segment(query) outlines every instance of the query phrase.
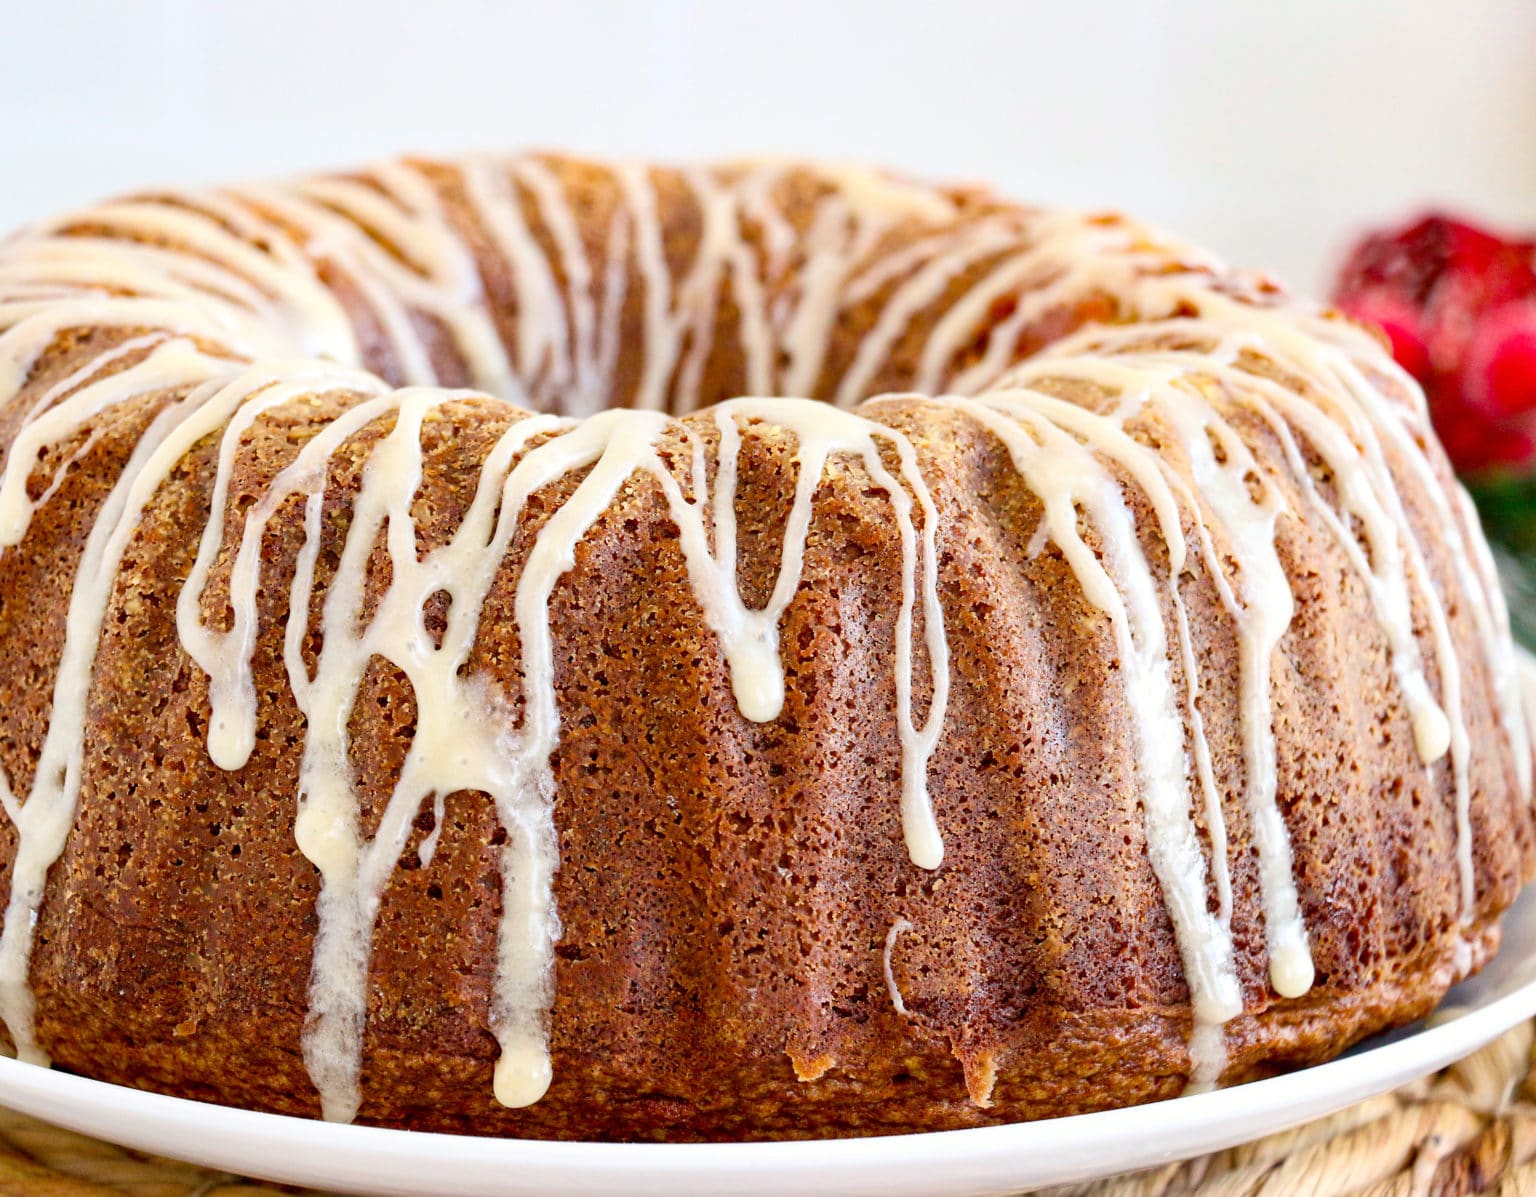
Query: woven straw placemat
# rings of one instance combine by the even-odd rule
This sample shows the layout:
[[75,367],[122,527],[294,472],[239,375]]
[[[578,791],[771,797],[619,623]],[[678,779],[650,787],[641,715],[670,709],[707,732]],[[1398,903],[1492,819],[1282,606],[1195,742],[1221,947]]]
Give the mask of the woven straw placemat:
[[[1192,1161],[1119,1178],[1051,1190],[1051,1197],[1463,1197],[1470,1194],[1536,1197],[1536,1024],[1527,1023],[1460,1063],[1391,1094],[1372,1099],[1302,1127]],[[313,1191],[273,1186],[131,1152],[14,1114],[0,1111],[0,1197],[293,1197],[326,1197]]]

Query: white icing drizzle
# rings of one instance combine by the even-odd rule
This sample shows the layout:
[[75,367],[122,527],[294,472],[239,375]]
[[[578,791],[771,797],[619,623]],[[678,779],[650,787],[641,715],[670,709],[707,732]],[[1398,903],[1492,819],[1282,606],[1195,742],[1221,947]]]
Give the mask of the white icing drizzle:
[[[22,441],[30,430],[31,423],[42,413],[51,411],[66,397],[86,386],[116,363],[154,350],[168,340],[166,334],[157,332],[129,339],[92,359],[79,369],[42,393],[28,412],[27,422],[11,447],[11,460],[18,464],[26,458],[29,468],[35,468],[37,453],[42,447],[34,442],[31,453],[24,455]],[[101,430],[93,428],[79,446],[56,468],[48,485],[35,501],[14,492],[7,497],[12,511],[29,523],[32,516],[49,502],[62,486],[69,474],[99,443]],[[4,529],[6,519],[0,515],[0,550],[18,542],[22,531],[13,526],[8,534]],[[12,476],[0,477],[0,497],[15,488]],[[83,407],[93,411],[96,405],[87,402]],[[69,432],[77,432],[80,428],[67,426]],[[10,523],[17,523],[14,513]]]
[[[1225,386],[1234,404],[1259,413],[1285,448],[1294,475],[1321,526],[1330,530],[1368,591],[1391,652],[1392,666],[1411,714],[1418,752],[1426,764],[1448,755],[1455,798],[1456,845],[1463,917],[1469,918],[1475,904],[1469,774],[1470,745],[1462,709],[1462,678],[1445,613],[1445,598],[1437,590],[1383,454],[1382,441],[1389,438],[1402,459],[1427,483],[1433,476],[1420,444],[1404,433],[1402,420],[1412,409],[1380,396],[1343,349],[1365,352],[1364,334],[1321,318],[1289,308],[1258,308],[1206,297],[1215,314],[1166,323],[1184,339],[1221,346],[1219,352],[1163,351],[1162,366],[1213,377]],[[1477,569],[1467,559],[1448,500],[1434,499],[1480,637],[1488,662],[1497,662],[1499,638],[1496,610]],[[1027,367],[1030,371],[1071,373],[1075,364],[1125,345],[1145,344],[1159,327],[1143,325],[1134,331],[1090,332],[1062,343]],[[1336,385],[1304,396],[1239,364],[1245,350],[1275,361],[1317,386]],[[1421,659],[1413,621],[1413,595],[1420,596],[1441,685],[1439,700],[1434,696]],[[1325,501],[1308,471],[1293,429],[1321,456],[1331,474],[1338,507]],[[1500,718],[1513,752],[1519,755],[1523,739],[1506,698]]]
[[567,388],[566,410],[583,415],[600,410],[604,405],[597,375],[597,318],[591,264],[573,209],[565,200],[560,184],[549,169],[535,159],[520,159],[513,168],[516,179],[536,200],[538,210],[557,248],[568,310],[572,376]]
[[[737,329],[750,393],[806,393],[817,384],[853,272],[874,253],[883,234],[902,222],[953,219],[954,205],[932,193],[857,167],[820,172],[828,187],[806,235],[797,240],[779,216],[771,196],[789,168],[772,162],[747,164],[733,186],[721,182],[712,171],[692,170],[676,176],[698,206],[701,236],[685,276],[674,281],[667,265],[654,183],[649,168],[630,161],[616,165],[614,176],[633,235],[633,257],[642,284],[645,331],[641,377],[633,406],[689,411],[700,404],[703,370],[713,348],[718,298],[727,286],[741,318]],[[466,170],[470,193],[509,263],[536,262],[527,273],[529,296],[519,295],[519,311],[536,311],[529,336],[551,353],[580,362],[584,323],[590,323],[590,264],[565,212],[568,202],[547,170],[539,166],[524,185],[537,188],[541,212],[550,217],[567,279],[578,279],[568,321],[564,296],[540,307],[534,288],[554,296],[558,290],[517,212],[507,211],[505,170],[494,163],[476,159]],[[748,238],[748,223],[762,232],[766,269]],[[786,279],[778,278],[792,249],[804,259]],[[997,225],[997,248],[1012,244],[1009,231]],[[884,346],[859,368],[873,370]],[[607,311],[616,316],[618,305],[610,299]]]
[[[0,939],[0,1013],[15,1043],[19,1059],[47,1062],[33,1033],[34,1001],[27,978],[33,936],[48,871],[61,855],[77,811],[85,761],[84,730],[91,675],[118,566],[148,500],[197,441],[218,427],[248,392],[239,384],[220,388],[216,374],[222,364],[172,341],[159,355],[154,374],[120,372],[119,401],[172,388],[186,388],[186,394],[152,419],[105,501],[87,539],[69,599],[64,646],[56,675],[50,720],[31,789],[24,804],[6,803],[19,834],[9,898]],[[11,489],[5,501],[7,528],[24,527],[27,510]]]
[[[505,706],[483,675],[461,676],[478,628],[479,612],[509,540],[521,500],[507,476],[511,459],[530,440],[566,427],[549,416],[515,422],[491,453],[469,512],[449,543],[418,562],[410,505],[421,479],[420,427],[426,413],[457,396],[447,391],[407,390],[370,398],[333,421],[305,446],[249,513],[231,575],[232,628],[226,633],[213,633],[198,620],[198,598],[221,541],[217,532],[240,426],[226,431],[215,490],[215,515],[177,612],[184,644],[211,677],[210,754],[227,769],[241,766],[254,744],[256,709],[250,670],[262,534],[281,505],[294,495],[306,495],[306,540],[292,589],[285,652],[290,684],[310,727],[302,759],[296,835],[300,848],[321,872],[322,889],[305,1057],[330,1119],[349,1119],[357,1110],[369,947],[380,898],[423,801],[464,788],[491,794],[508,833],[503,945],[530,959],[505,960],[497,997],[504,1058],[498,1072],[498,1096],[517,1096],[502,1076],[522,1063],[526,1101],[537,1072],[549,970],[545,959],[558,932],[549,895],[554,856],[552,829],[529,796],[529,763],[508,731]],[[417,732],[372,840],[360,837],[358,800],[347,754],[347,724],[369,660],[382,656],[407,674],[418,700]],[[311,601],[327,464],[340,445],[368,425],[393,414],[396,426],[368,458],[339,564],[325,591],[322,620],[323,645],[313,678],[300,651]],[[365,629],[360,624],[368,557],[381,530],[391,558],[391,582]],[[442,644],[433,646],[420,614],[427,599],[440,590],[452,596]],[[524,730],[539,709],[530,705]]]
[[141,361],[95,383],[73,388],[69,393],[34,413],[12,442],[0,488],[0,546],[13,547],[21,541],[36,511],[62,480],[62,472],[44,496],[33,502],[25,492],[30,476],[44,450],[69,438],[105,409],[121,404],[125,399],[175,387],[187,381],[205,381],[211,362],[186,340],[177,339],[156,344]]
[[888,993],[893,1007],[898,1015],[907,1018],[908,1010],[894,974],[893,965],[893,955],[899,937],[904,933],[913,930],[913,924],[905,918],[898,918],[891,926],[884,942],[882,957],[882,970]]
[[[1291,619],[1293,602],[1288,580],[1276,550],[1275,523],[1284,505],[1276,488],[1267,485],[1260,500],[1251,496],[1248,479],[1259,480],[1262,470],[1243,440],[1191,381],[1198,376],[1200,358],[1167,360],[1150,356],[1043,357],[1010,375],[1011,381],[1025,383],[1033,376],[1084,381],[1112,393],[1136,397],[1136,408],[1154,407],[1172,427],[1191,467],[1191,483],[1208,509],[1199,522],[1204,537],[1213,521],[1226,533],[1224,546],[1237,565],[1236,578],[1228,579],[1220,569],[1218,552],[1207,551],[1208,568],[1238,632],[1238,668],[1246,802],[1259,864],[1271,982],[1281,996],[1299,997],[1311,987],[1313,968],[1295,886],[1290,840],[1277,801],[1276,753],[1270,702],[1270,661]],[[1197,722],[1193,729],[1196,754],[1204,753],[1204,733]],[[1132,408],[1122,402],[1113,417],[1122,420]],[[1209,812],[1210,828],[1220,827],[1219,810]],[[1230,891],[1222,897],[1222,913],[1230,911]],[[1213,857],[1223,856],[1213,838]]]
[[468,157],[460,169],[466,195],[504,261],[516,292],[516,361],[518,372],[533,402],[543,411],[555,407],[559,396],[571,387],[577,368],[572,359],[565,304],[550,264],[527,225],[504,162],[482,156]]
[[[610,172],[613,217],[595,237],[561,171],[543,158],[480,158],[452,167],[388,162],[358,176],[111,203],[39,226],[0,247],[0,403],[22,393],[44,354],[70,329],[112,329],[99,354],[31,399],[0,474],[0,551],[15,545],[97,439],[105,412],[145,395],[167,396],[102,505],[81,557],[40,765],[24,802],[0,779],[0,806],[20,835],[0,949],[0,1011],[24,1059],[40,1060],[26,972],[48,869],[60,858],[80,800],[86,697],[119,563],[154,492],[202,439],[220,437],[208,522],[176,612],[181,645],[209,676],[209,757],[239,770],[254,751],[260,713],[253,679],[264,532],[290,501],[302,504],[304,536],[288,598],[283,667],[306,723],[294,835],[322,879],[304,1058],[331,1119],[357,1112],[373,926],[394,867],[427,800],[437,817],[419,852],[431,859],[449,792],[486,792],[507,835],[492,1024],[500,1045],[495,1096],[510,1107],[536,1102],[552,1079],[549,1042],[557,936],[554,751],[559,741],[557,648],[549,605],[587,535],[617,503],[665,503],[702,617],[715,634],[743,718],[775,720],[786,698],[778,631],[803,582],[820,484],[855,469],[889,505],[902,558],[893,655],[904,841],[916,866],[939,868],[944,847],[926,776],[947,712],[950,672],[940,588],[940,519],[915,446],[874,401],[854,413],[805,399],[735,399],[679,426],[665,414],[698,407],[725,297],[750,392],[831,390],[842,405],[863,399],[922,316],[928,320],[912,382],[993,432],[1045,510],[1032,548],[1054,543],[1115,638],[1150,860],[1164,893],[1192,997],[1191,1087],[1216,1084],[1227,1059],[1222,1025],[1243,1009],[1234,960],[1228,831],[1200,709],[1202,685],[1180,582],[1193,547],[1237,630],[1244,799],[1257,852],[1271,985],[1284,998],[1305,993],[1313,973],[1278,792],[1269,670],[1293,608],[1275,537],[1284,502],[1228,412],[1253,415],[1277,441],[1310,516],[1338,542],[1371,599],[1426,769],[1443,756],[1455,800],[1463,916],[1476,908],[1463,673],[1444,608],[1452,599],[1469,609],[1521,790],[1531,792],[1530,738],[1493,566],[1462,492],[1441,486],[1421,400],[1365,334],[1230,275],[1191,249],[1121,219],[957,203],[874,171],[765,162],[666,173],[665,189],[688,194],[699,240],[680,278],[669,267],[660,172],[626,163]],[[412,505],[423,480],[422,428],[448,403],[489,401],[439,389],[422,317],[441,327],[476,386],[557,413],[513,420],[482,463],[473,502],[445,544],[419,557]],[[736,506],[739,454],[755,438],[793,438],[797,478],[769,599],[750,609],[739,591]],[[372,836],[365,837],[346,726],[373,658],[400,669],[416,694],[417,729]],[[337,410],[244,514],[229,567],[229,628],[204,625],[201,602],[223,553],[240,446],[268,412],[330,396]],[[532,536],[513,599],[522,658],[517,700],[470,666],[483,606],[535,493],[561,484],[569,493]],[[318,595],[323,503],[334,456],[377,423],[337,566]],[[1016,367],[1022,336],[1092,297],[1109,301],[1133,325],[1084,329]],[[475,254],[454,219],[471,221],[496,250],[515,300],[513,344],[503,346]],[[1405,468],[1437,516],[1455,578],[1435,578],[1394,484]],[[365,372],[355,319],[327,279],[368,311],[409,390],[393,391]],[[839,322],[867,303],[879,311],[839,377],[824,378]],[[1131,486],[1150,504],[1169,572],[1153,568],[1128,501]],[[1188,464],[1188,478],[1137,437],[1143,419],[1167,425]],[[1101,414],[1046,394],[1054,383],[1090,384],[1115,405]],[[639,365],[632,410],[606,410],[623,352]],[[27,483],[50,447],[86,435],[33,499]],[[364,625],[368,562],[381,535],[391,571]],[[894,1009],[907,1013],[890,964],[905,918],[887,934],[882,967]],[[440,591],[450,598],[442,640],[427,634],[422,609]],[[915,717],[919,611],[930,695],[922,722]],[[626,298],[640,310],[645,344],[621,346]],[[303,652],[314,599],[323,598],[314,674]],[[797,231],[780,192],[817,196]],[[1203,796],[1207,853],[1195,824],[1194,788]],[[1299,384],[1264,377],[1254,363],[1270,362]],[[1308,453],[1323,461],[1327,486],[1311,478]],[[444,177],[468,200],[451,213]]]
[[[672,422],[660,413],[611,410],[574,425],[543,416],[514,423],[486,461],[471,508],[448,544],[418,560],[410,506],[422,478],[421,423],[451,392],[408,390],[380,395],[351,408],[309,441],[248,514],[230,574],[231,628],[219,633],[200,622],[201,595],[220,552],[229,482],[242,434],[284,395],[247,403],[223,432],[209,523],[177,610],[182,644],[210,677],[209,755],[225,769],[243,767],[255,743],[257,715],[252,669],[262,537],[271,518],[294,495],[306,496],[308,534],[290,598],[287,657],[290,684],[308,723],[300,780],[299,847],[321,872],[323,884],[305,1058],[329,1118],[349,1120],[358,1109],[369,946],[382,894],[423,801],[465,788],[490,793],[510,838],[503,854],[504,904],[494,1010],[502,1052],[496,1078],[497,1099],[511,1106],[536,1101],[550,1081],[546,1025],[558,928],[552,889],[556,860],[550,756],[558,742],[553,633],[547,612],[556,583],[575,564],[577,545],[637,473],[659,482],[707,623],[718,633],[744,716],[759,721],[775,719],[784,695],[777,626],[799,583],[816,491],[832,454],[856,453],[874,483],[887,489],[902,534],[904,592],[897,627],[898,720],[903,742],[903,816],[913,860],[937,868],[943,849],[926,791],[926,765],[942,725],[948,674],[934,554],[937,517],[905,438],[862,417],[810,401],[734,401],[716,410],[720,442],[714,499],[715,548],[711,552],[702,504],[690,503],[656,450]],[[773,596],[762,610],[747,610],[737,589],[734,500],[739,418],[793,432],[800,477]],[[370,660],[384,657],[406,674],[417,697],[418,726],[375,837],[363,841],[345,729]],[[488,677],[464,674],[483,605],[529,496],[581,470],[589,471],[539,532],[520,576],[515,602],[525,677],[521,729],[509,732],[507,709]],[[312,678],[299,650],[313,593],[319,507],[329,460],[349,436],[391,414],[396,425],[368,458],[343,551],[324,595],[321,655]],[[918,729],[911,714],[912,626],[919,572],[934,686],[927,721]],[[360,627],[369,554],[382,531],[391,557],[390,583],[366,627]],[[424,603],[441,590],[450,596],[448,632],[434,648],[420,617]],[[897,454],[901,478],[886,469],[877,439]],[[701,449],[695,440],[694,487],[705,476]],[[924,518],[921,539],[912,524],[913,494]],[[368,394],[364,378],[346,382]]]
[[[1133,722],[1139,795],[1146,822],[1148,855],[1163,890],[1180,945],[1196,1024],[1224,1023],[1242,1010],[1230,933],[1206,907],[1207,867],[1190,812],[1184,726],[1175,709],[1158,587],[1140,544],[1136,525],[1115,477],[1092,452],[1104,452],[1132,475],[1153,505],[1169,555],[1172,578],[1182,569],[1184,546],[1178,511],[1151,455],[1107,421],[1046,395],[1025,391],[1002,391],[974,400],[946,400],[992,432],[1008,451],[1019,474],[1043,505],[1043,524],[1077,578],[1086,599],[1109,618],[1125,681],[1128,715]],[[1099,536],[1098,550],[1082,537],[1081,521],[1086,519]]]
[[[1532,795],[1533,754],[1530,718],[1533,712],[1526,690],[1527,671],[1518,652],[1493,654],[1484,658],[1485,664],[1492,670],[1498,690],[1500,723],[1510,744],[1519,792],[1530,802]],[[1490,547],[1481,532],[1475,508],[1468,492],[1457,483],[1449,489],[1461,522],[1459,548],[1470,556],[1481,586],[1480,591],[1486,616],[1479,618],[1480,627],[1486,627],[1486,643],[1498,646],[1510,640],[1509,614]]]
[[347,180],[317,179],[298,185],[298,192],[346,216],[356,228],[376,230],[398,251],[417,277],[394,270],[390,254],[360,253],[351,260],[357,264],[370,263],[377,272],[380,293],[397,295],[446,324],[469,370],[473,386],[514,399],[520,393],[485,299],[478,262],[452,225],[436,189],[408,162],[385,162],[370,172],[376,188]]
[[[1137,254],[1101,253],[1085,260],[1085,277],[1150,320],[1119,330],[1091,329],[1055,344],[1025,369],[1047,369],[1047,360],[1113,353],[1150,342],[1161,332],[1206,346],[1205,368],[1226,383],[1238,377],[1245,404],[1263,416],[1283,446],[1314,511],[1344,549],[1367,588],[1390,648],[1393,668],[1412,717],[1417,747],[1426,764],[1448,755],[1454,794],[1463,917],[1469,919],[1476,901],[1470,820],[1469,741],[1462,711],[1462,679],[1446,616],[1446,596],[1439,593],[1383,452],[1388,443],[1416,479],[1438,515],[1475,628],[1499,698],[1499,719],[1514,757],[1518,784],[1529,793],[1530,755],[1507,659],[1502,601],[1486,565],[1471,560],[1457,523],[1467,515],[1454,509],[1422,447],[1432,439],[1421,393],[1364,332],[1326,313],[1257,293],[1238,299],[1200,275],[1148,272],[1137,267]],[[1422,665],[1413,619],[1414,594],[1426,616],[1442,694],[1435,698]],[[1292,429],[1326,462],[1341,511],[1324,502],[1307,469]],[[1257,375],[1240,357],[1246,351],[1304,380],[1304,394]],[[1366,363],[1397,392],[1390,398],[1363,370]],[[1222,284],[1242,290],[1243,280],[1227,277]],[[1157,321],[1156,313],[1195,313]]]
[[[749,395],[767,395],[773,390],[773,362],[774,340],[769,329],[766,298],[751,246],[744,239],[736,191],[719,185],[707,170],[695,169],[686,173],[702,208],[703,227],[699,258],[711,267],[699,277],[699,287],[708,289],[708,307],[699,302],[694,310],[709,312],[709,325],[715,325],[715,295],[720,275],[727,274],[740,319],[736,330],[740,339]],[[698,368],[705,363],[707,352],[697,352],[690,361],[692,381],[686,392],[690,409],[699,405]]]
[[66,332],[79,329],[104,330],[125,334],[152,328],[168,335],[209,342],[216,346],[228,346],[231,355],[250,356],[253,348],[214,321],[205,320],[197,309],[154,300],[89,296],[45,305],[8,305],[0,298],[0,396],[14,397],[21,391],[42,356]]
[[[902,808],[904,835],[913,863],[931,870],[942,864],[943,846],[926,787],[927,764],[941,735],[950,679],[937,572],[937,511],[919,470],[915,451],[906,437],[867,418],[811,400],[735,399],[714,408],[720,447],[714,499],[715,545],[711,554],[701,518],[691,517],[678,492],[671,511],[682,531],[681,542],[704,616],[721,641],[738,705],[745,717],[761,722],[777,718],[784,699],[783,669],[778,648],[778,625],[799,584],[810,526],[813,498],[832,453],[858,455],[872,482],[889,496],[902,548],[902,601],[896,627],[895,660],[898,729],[903,751]],[[740,448],[738,417],[791,430],[798,437],[796,498],[786,522],[779,575],[766,606],[756,611],[745,608],[736,582],[735,465]],[[920,728],[913,717],[913,617],[920,589],[932,686],[927,717]],[[886,467],[878,442],[884,441],[899,460],[899,478]],[[912,516],[914,496],[923,516],[920,547]],[[702,487],[703,458],[696,448],[693,485]],[[661,478],[671,500],[676,486]]]
[[682,317],[673,308],[671,299],[672,281],[665,254],[655,195],[647,167],[635,162],[621,162],[615,168],[615,179],[625,200],[634,228],[634,252],[637,271],[643,286],[644,344],[641,353],[642,374],[633,402],[634,407],[650,410],[665,407],[668,387],[682,339]]
[[853,362],[841,378],[834,399],[839,405],[850,405],[866,395],[877,370],[888,358],[894,343],[921,311],[938,301],[955,278],[967,268],[991,256],[1017,248],[1017,233],[1004,227],[980,225],[971,235],[958,239],[956,249],[949,253],[928,259],[900,286],[882,308],[875,325],[860,343]]
[[[190,208],[146,201],[118,201],[38,227],[29,236],[46,237],[51,231],[84,222],[115,234],[110,243],[100,245],[100,255],[117,268],[139,274],[148,289],[163,284],[165,263],[173,257],[209,262],[220,275],[242,279],[270,298],[266,322],[282,330],[288,354],[300,353],[352,364],[359,359],[355,336],[344,308],[311,268],[302,268],[297,255],[276,256],[255,247],[254,238],[235,235],[205,214]],[[135,248],[124,254],[123,243],[131,247],[134,239],[161,240],[176,248],[172,253],[149,254]],[[211,303],[217,292],[182,313],[206,321],[220,305]],[[245,290],[235,283],[235,293]],[[187,269],[179,262],[177,272]]]
[[47,241],[28,247],[27,256],[0,264],[0,288],[8,305],[28,299],[53,301],[84,293],[106,297],[114,292],[198,305],[218,312],[242,330],[245,339],[278,341],[272,337],[273,305],[269,297],[245,278],[213,262],[174,250],[94,237],[78,236]]
[[598,407],[611,406],[621,350],[623,313],[628,291],[628,263],[630,224],[624,209],[617,208],[612,219],[607,241],[608,261],[604,277],[602,316],[598,329],[596,370],[599,381]]
[[[302,194],[274,186],[247,186],[237,199],[275,214],[280,221],[301,231],[303,252],[318,262],[338,262],[366,301],[383,330],[402,376],[408,384],[429,385],[438,380],[427,346],[411,320],[412,305],[451,323],[451,313],[457,306],[392,255],[349,218]],[[337,358],[349,363],[355,359]]]

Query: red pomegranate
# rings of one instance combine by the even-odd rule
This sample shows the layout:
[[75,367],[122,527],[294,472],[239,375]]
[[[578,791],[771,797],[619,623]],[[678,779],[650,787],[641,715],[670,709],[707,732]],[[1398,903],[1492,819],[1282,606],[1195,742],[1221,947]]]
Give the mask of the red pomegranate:
[[1396,360],[1424,385],[1435,426],[1457,469],[1470,479],[1536,475],[1536,240],[1498,235],[1446,215],[1432,213],[1398,229],[1370,234],[1353,249],[1338,276],[1333,297],[1338,306],[1352,318],[1377,325],[1388,338]]

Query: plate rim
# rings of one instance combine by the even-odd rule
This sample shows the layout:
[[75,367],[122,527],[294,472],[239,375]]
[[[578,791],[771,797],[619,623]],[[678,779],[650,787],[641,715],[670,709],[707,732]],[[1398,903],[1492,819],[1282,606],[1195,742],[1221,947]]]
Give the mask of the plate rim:
[[[1536,1014],[1536,968],[1505,992],[1448,1020],[1431,1017],[1416,1029],[1325,1063],[1214,1092],[1055,1119],[905,1135],[798,1141],[706,1143],[612,1143],[503,1139],[332,1123],[206,1103],[61,1073],[0,1056],[0,1105],[111,1143],[276,1182],[373,1193],[410,1194],[441,1192],[444,1182],[465,1195],[575,1192],[599,1194],[713,1192],[723,1185],[740,1194],[795,1192],[835,1194],[972,1194],[1072,1182],[1150,1167],[1215,1151],[1320,1118],[1461,1059]],[[1528,887],[1501,919],[1507,932],[1512,921],[1536,938],[1536,891]],[[1118,1142],[1111,1169],[1105,1167],[1105,1142]]]

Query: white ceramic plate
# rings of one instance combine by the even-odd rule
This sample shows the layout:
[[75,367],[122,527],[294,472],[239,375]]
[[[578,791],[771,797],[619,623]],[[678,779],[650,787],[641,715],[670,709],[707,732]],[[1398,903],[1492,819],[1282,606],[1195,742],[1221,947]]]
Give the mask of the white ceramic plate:
[[1221,1149],[1313,1119],[1438,1069],[1536,1014],[1536,891],[1533,886],[1505,916],[1504,947],[1483,973],[1455,988],[1436,1017],[1367,1042],[1337,1061],[1232,1089],[1143,1106],[1020,1125],[884,1138],[756,1144],[577,1144],[480,1139],[336,1125],[219,1107],[151,1094],[48,1071],[0,1057],[0,1103],[99,1138],[245,1175],[359,1193],[399,1195],[659,1195],[772,1194],[981,1197],[1141,1168]]

